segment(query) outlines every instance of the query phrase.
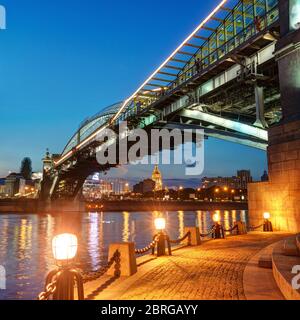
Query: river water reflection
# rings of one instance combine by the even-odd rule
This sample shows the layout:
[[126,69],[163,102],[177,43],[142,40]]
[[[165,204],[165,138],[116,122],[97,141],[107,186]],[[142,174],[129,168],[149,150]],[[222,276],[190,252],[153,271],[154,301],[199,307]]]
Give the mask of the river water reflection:
[[[212,226],[212,212],[206,211],[180,211],[176,212],[122,212],[66,214],[62,215],[12,214],[0,214],[0,265],[4,266],[6,271],[6,290],[0,290],[0,299],[35,299],[37,295],[43,288],[45,277],[48,272],[55,267],[55,262],[52,256],[51,242],[54,235],[66,232],[76,233],[79,245],[76,263],[86,271],[95,270],[107,262],[108,247],[111,242],[130,241],[136,242],[136,248],[142,248],[150,243],[155,232],[153,221],[155,217],[162,215],[167,219],[167,231],[171,238],[175,239],[184,235],[184,226],[199,226],[201,233],[206,232]],[[232,211],[220,211],[221,220],[226,229],[230,228],[235,220],[241,220],[247,223],[247,211],[230,210]]]

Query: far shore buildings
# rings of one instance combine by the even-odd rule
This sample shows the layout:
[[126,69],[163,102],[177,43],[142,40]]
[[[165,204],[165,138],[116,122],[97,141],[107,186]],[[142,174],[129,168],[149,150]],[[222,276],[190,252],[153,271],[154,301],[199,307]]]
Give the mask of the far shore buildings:
[[207,188],[207,189],[214,186],[223,187],[221,186],[226,186],[230,188],[239,189],[247,189],[247,184],[252,182],[253,181],[250,170],[238,170],[236,176],[228,177],[203,177],[201,181],[201,187],[203,188]]
[[247,189],[247,185],[253,181],[250,170],[241,170],[237,171],[237,176],[240,182],[239,188],[243,189]]
[[154,191],[155,189],[155,182],[151,179],[146,179],[133,186],[133,192],[136,194],[142,194]]
[[267,172],[266,169],[261,177],[261,181],[263,182],[265,182],[269,181],[269,177]]
[[155,191],[159,191],[163,189],[162,175],[158,167],[158,165],[155,165],[154,169],[151,176],[151,179],[146,179],[140,182],[133,186],[133,192],[137,194],[142,194]]
[[37,196],[40,189],[40,184],[42,176],[42,173],[36,172],[32,173],[31,179],[27,180],[19,173],[12,172],[6,177],[0,179],[0,198],[19,198],[21,197],[34,198]]
[[11,198],[16,197],[25,193],[26,180],[24,179],[22,175],[18,173],[12,172],[5,178],[1,179],[1,181],[0,194],[1,198]]
[[95,174],[87,178],[83,186],[83,196],[87,199],[100,199],[106,197],[115,196],[119,196],[127,193],[130,191],[129,184],[126,180],[119,178],[114,179],[114,178],[105,179],[101,179],[99,173],[95,173]]

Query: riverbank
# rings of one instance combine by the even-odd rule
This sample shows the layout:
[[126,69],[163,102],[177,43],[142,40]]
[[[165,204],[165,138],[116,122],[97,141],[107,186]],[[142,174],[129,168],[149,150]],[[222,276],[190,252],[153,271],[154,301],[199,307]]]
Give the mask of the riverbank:
[[104,206],[101,210],[105,212],[118,211],[183,211],[190,211],[205,210],[209,211],[218,210],[247,210],[249,205],[245,202],[213,202],[191,201],[168,201],[146,200],[123,200],[121,201],[104,201],[100,203]]
[[0,213],[37,213],[42,212],[47,213],[56,212],[86,212],[90,211],[113,212],[122,212],[126,211],[133,212],[140,211],[138,212],[161,211],[194,211],[201,210],[205,211],[222,210],[247,210],[248,206],[247,202],[213,202],[191,201],[168,201],[146,200],[122,200],[104,201],[97,203],[90,204],[82,202],[75,202],[57,201],[51,206],[45,206],[37,199],[21,199],[15,200],[9,199],[0,200]]
[[3,213],[37,213],[39,210],[39,200],[37,199],[17,199],[19,200],[11,199],[1,199],[0,202],[0,214]]

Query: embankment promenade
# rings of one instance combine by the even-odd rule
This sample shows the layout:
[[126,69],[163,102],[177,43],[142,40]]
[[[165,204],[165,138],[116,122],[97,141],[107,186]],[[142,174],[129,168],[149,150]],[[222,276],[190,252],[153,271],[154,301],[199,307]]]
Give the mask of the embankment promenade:
[[130,300],[134,299],[143,300],[233,300],[265,300],[283,300],[284,298],[274,279],[272,269],[258,268],[258,258],[267,252],[271,255],[273,246],[292,234],[281,232],[265,233],[261,232],[251,232],[245,235],[231,236],[225,239],[203,241],[199,246],[179,248],[173,251],[172,256],[157,257],[152,255],[146,255],[137,259],[138,272],[130,277],[122,277],[118,278],[106,275],[97,280],[85,284],[85,297],[89,300]]

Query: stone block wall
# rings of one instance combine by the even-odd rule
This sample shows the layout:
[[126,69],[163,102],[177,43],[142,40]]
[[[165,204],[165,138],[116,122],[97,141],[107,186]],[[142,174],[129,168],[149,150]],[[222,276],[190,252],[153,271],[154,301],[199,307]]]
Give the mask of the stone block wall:
[[300,231],[300,121],[293,121],[293,122],[282,124],[274,127],[269,130],[270,145],[268,149],[269,182],[259,183],[253,183],[248,185],[248,192],[249,216],[251,225],[257,225],[262,223],[263,219],[262,214],[266,211],[270,212],[272,218],[272,222],[275,230],[298,232]]

